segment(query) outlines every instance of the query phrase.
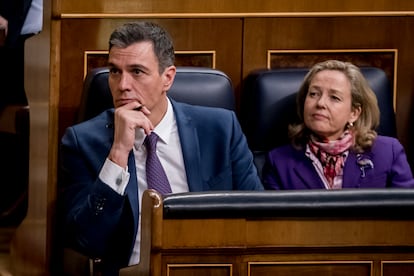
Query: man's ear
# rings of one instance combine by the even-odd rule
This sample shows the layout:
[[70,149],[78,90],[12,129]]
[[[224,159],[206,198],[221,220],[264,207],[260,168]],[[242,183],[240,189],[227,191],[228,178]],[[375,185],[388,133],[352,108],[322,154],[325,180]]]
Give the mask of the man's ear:
[[172,65],[172,66],[167,67],[164,71],[163,74],[164,89],[162,90],[168,91],[172,85],[175,78],[176,72],[176,67]]

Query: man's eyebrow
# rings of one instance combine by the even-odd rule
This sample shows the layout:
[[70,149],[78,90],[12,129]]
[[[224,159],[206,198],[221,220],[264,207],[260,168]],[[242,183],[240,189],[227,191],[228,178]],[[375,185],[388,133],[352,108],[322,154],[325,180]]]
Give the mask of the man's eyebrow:
[[137,69],[143,72],[144,72],[144,73],[149,71],[149,68],[141,64],[130,64],[132,65],[128,65],[127,68],[129,70],[133,70]]
[[[147,70],[147,67],[144,66],[140,64],[131,64],[126,66],[128,70],[135,69]],[[115,64],[111,62],[108,62],[107,65],[109,67],[113,67],[117,68],[119,67]]]
[[145,69],[146,67],[140,64],[130,64],[132,65],[127,65],[127,68],[132,69],[138,68],[141,69]]

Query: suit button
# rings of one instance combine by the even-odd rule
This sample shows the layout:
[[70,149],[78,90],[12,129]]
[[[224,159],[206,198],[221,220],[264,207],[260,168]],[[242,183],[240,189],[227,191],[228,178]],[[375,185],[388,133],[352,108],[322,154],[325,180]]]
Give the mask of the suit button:
[[103,211],[106,199],[104,198],[98,198],[97,200],[96,198],[95,205],[95,215],[98,215]]

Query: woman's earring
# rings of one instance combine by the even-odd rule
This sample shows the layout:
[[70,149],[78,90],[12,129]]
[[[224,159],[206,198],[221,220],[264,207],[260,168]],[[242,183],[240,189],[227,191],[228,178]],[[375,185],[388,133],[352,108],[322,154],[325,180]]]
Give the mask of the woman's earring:
[[347,125],[347,129],[349,129],[353,127],[353,122],[348,122]]

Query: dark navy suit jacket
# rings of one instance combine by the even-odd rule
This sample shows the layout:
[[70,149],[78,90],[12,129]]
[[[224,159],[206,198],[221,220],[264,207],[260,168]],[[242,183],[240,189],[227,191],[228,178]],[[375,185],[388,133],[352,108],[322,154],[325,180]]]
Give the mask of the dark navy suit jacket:
[[[69,246],[74,248],[89,256],[94,256],[103,258],[107,271],[116,271],[119,267],[126,266],[132,250],[138,226],[139,213],[138,206],[138,187],[133,152],[130,153],[128,167],[131,176],[126,189],[126,196],[121,196],[99,180],[98,175],[109,153],[114,137],[113,121],[114,117],[114,109],[105,112],[90,120],[68,128],[62,139],[60,184],[63,185],[63,199],[65,239]],[[253,162],[253,158],[234,112],[225,109],[194,106],[176,102],[171,100],[176,118],[183,154],[188,183],[190,191],[229,190],[264,190]]]
[[[414,187],[414,180],[412,174],[404,149],[397,139],[378,135],[371,149],[360,155],[350,151],[344,166],[343,177],[343,188],[379,188],[392,187],[409,188]],[[305,149],[299,150],[295,149],[292,145],[287,145],[282,147],[274,149],[267,154],[265,164],[263,170],[263,182],[266,189],[281,189],[285,190],[296,189],[326,189],[310,159],[305,154]],[[364,166],[357,160],[371,160],[373,167]]]

